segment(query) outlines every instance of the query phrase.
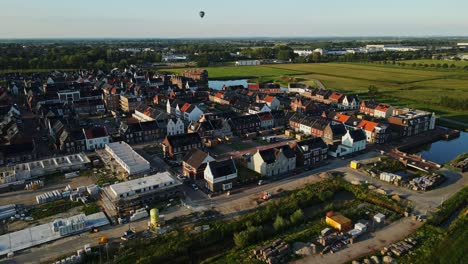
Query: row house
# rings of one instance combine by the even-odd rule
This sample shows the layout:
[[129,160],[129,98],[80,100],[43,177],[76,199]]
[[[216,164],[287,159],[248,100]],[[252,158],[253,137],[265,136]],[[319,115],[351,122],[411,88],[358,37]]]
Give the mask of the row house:
[[123,89],[119,87],[110,87],[108,88],[103,90],[102,98],[107,111],[111,111],[115,112],[119,110],[120,108],[120,95],[123,95]]
[[121,122],[119,129],[119,133],[122,139],[126,142],[130,144],[140,143],[144,142],[153,141],[164,137],[166,133],[165,129],[159,125],[158,121],[154,120],[155,121],[140,121],[127,119],[127,120]]
[[191,104],[176,99],[174,100],[168,100],[167,102],[166,109],[168,113],[174,115],[183,119],[189,122],[194,121],[198,121],[203,114],[203,111],[195,105]]
[[96,98],[82,98],[79,100],[74,102],[73,104],[74,112],[77,114],[81,115],[85,115],[102,114],[106,112],[105,105],[101,98]]
[[365,115],[374,116],[375,112],[375,108],[380,104],[374,100],[365,100],[360,102],[359,112],[365,114]]
[[393,115],[393,107],[387,104],[385,104],[379,103],[375,109],[374,113],[374,117],[379,118],[386,119]]
[[312,110],[315,108],[315,102],[310,99],[303,97],[299,96],[292,100],[292,101],[290,105],[292,111],[295,112],[304,112]]
[[237,168],[235,163],[233,159],[226,159],[228,160],[216,161],[208,161],[204,173],[205,187],[212,192],[228,191],[228,190],[232,189],[236,182],[238,176],[237,173]]
[[165,112],[163,110],[157,109],[154,108],[149,106],[145,106],[144,104],[139,105],[132,115],[132,117],[140,121],[148,121],[161,120],[168,119],[169,115]]
[[110,143],[110,138],[107,131],[106,127],[92,127],[94,128],[87,129],[83,129],[84,137],[85,135],[86,150],[88,151],[92,151],[96,149],[100,149],[104,148],[106,144]]
[[37,149],[34,139],[29,141],[25,141],[7,145],[0,145],[0,165],[7,165],[11,163],[23,162],[32,160],[37,158]]
[[247,133],[260,131],[261,125],[261,121],[258,115],[244,115],[246,116],[233,117],[229,118],[228,121],[233,133],[236,135],[241,136]]
[[125,112],[128,113],[133,113],[137,108],[140,104],[144,103],[144,99],[143,97],[139,97],[132,95],[121,95],[120,98],[120,109]]
[[270,129],[274,127],[274,122],[272,114],[269,112],[263,112],[257,114],[261,122],[261,125],[260,125],[262,129]]
[[303,133],[303,134],[307,135],[311,135],[317,137],[323,137],[324,135],[325,128],[328,126],[329,122],[325,119],[321,117],[312,117],[300,115],[297,114],[292,117],[291,117],[289,122],[290,126],[294,131]]
[[343,95],[338,101],[337,105],[338,109],[347,110],[353,110],[358,109],[360,105],[359,102],[359,98],[355,95]]
[[257,95],[256,103],[263,103],[267,105],[271,110],[278,110],[280,107],[280,100],[277,99],[277,97],[270,95],[263,96],[261,95]]
[[366,146],[366,136],[365,132],[361,129],[354,130],[347,130],[346,134],[342,138],[341,143],[337,143],[330,145],[328,153],[331,156],[336,157],[340,157],[351,154],[357,152],[365,150]]
[[267,104],[263,103],[253,103],[249,105],[248,112],[250,114],[255,114],[265,112],[270,112],[271,110],[268,106]]
[[388,129],[388,125],[374,122],[366,120],[362,120],[357,127],[358,128],[364,130],[364,131],[366,135],[366,141],[369,143],[373,143],[380,144],[384,143],[388,140],[390,135]]
[[74,153],[83,152],[87,151],[85,133],[84,135],[83,130],[69,129],[64,129],[58,134],[57,141],[57,150],[58,148],[61,152],[68,153]]
[[249,83],[248,86],[248,90],[255,91],[258,93],[267,94],[283,94],[284,92],[283,90],[282,92],[280,85],[273,83]]
[[205,152],[199,149],[192,149],[183,157],[182,164],[182,174],[187,177],[193,180],[198,180],[204,178],[204,173],[207,163],[216,160]]
[[224,105],[229,105],[230,103],[230,97],[228,96],[227,95],[226,91],[219,91],[217,92],[209,95],[209,101],[213,102],[217,104]]
[[194,80],[199,88],[204,89],[208,88],[208,71],[204,69],[187,69],[189,70],[184,70],[181,75],[192,80]]
[[296,167],[296,155],[293,149],[288,145],[285,146],[260,150],[259,148],[256,153],[250,158],[250,162],[248,163],[248,167],[264,176],[274,176],[284,174],[295,169]]
[[273,110],[270,112],[273,118],[273,127],[283,127],[283,128],[287,126],[289,122],[289,119],[293,114],[289,112],[281,110]]
[[296,163],[298,167],[305,166],[309,167],[313,167],[319,164],[323,163],[323,161],[327,160],[328,154],[328,146],[323,139],[318,137],[319,138],[313,138],[297,142],[295,149],[296,157]]
[[232,137],[232,131],[228,121],[223,118],[218,118],[216,119],[205,119],[198,121],[194,121],[190,123],[188,130],[189,133],[198,133],[201,138],[219,138],[223,139],[227,137]]
[[200,136],[196,133],[185,133],[183,134],[166,136],[162,143],[162,148],[164,153],[164,157],[176,160],[181,160],[190,150],[195,149],[203,149],[204,147]]
[[388,120],[390,127],[392,131],[396,132],[398,136],[403,137],[407,137],[420,134],[427,131],[435,129],[436,118],[435,113],[432,113],[418,110],[404,109],[393,110],[398,115],[391,116]]

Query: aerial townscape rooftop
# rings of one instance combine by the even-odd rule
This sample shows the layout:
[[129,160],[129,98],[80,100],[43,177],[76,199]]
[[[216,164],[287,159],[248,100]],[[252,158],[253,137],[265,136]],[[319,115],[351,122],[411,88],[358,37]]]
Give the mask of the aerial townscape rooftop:
[[296,263],[467,263],[468,135],[468,68],[467,1],[394,1],[390,4],[364,0],[351,4],[344,1],[285,1],[267,5],[260,1],[197,1],[198,8],[175,1],[115,2],[111,5],[102,1],[76,3],[26,0],[1,2],[0,38],[0,263],[175,263],[265,263],[269,264]]

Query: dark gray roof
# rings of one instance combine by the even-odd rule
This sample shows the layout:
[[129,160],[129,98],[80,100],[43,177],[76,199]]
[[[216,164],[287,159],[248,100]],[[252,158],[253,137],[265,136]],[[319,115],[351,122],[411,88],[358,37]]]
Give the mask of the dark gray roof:
[[352,137],[354,141],[359,141],[366,140],[366,136],[363,130],[362,129],[358,129],[356,130],[352,130],[349,132],[351,137]]
[[325,149],[329,147],[327,145],[322,138],[318,137],[315,138],[313,138],[297,142],[298,147],[299,145],[299,149],[301,152],[305,152],[304,151],[302,147],[304,146],[308,146],[309,151],[311,151],[317,149]]
[[233,160],[232,159],[228,159],[228,160],[221,161],[217,161],[209,162],[208,165],[209,166],[213,176],[215,178],[223,177],[237,172],[236,166]]
[[201,139],[198,133],[183,133],[185,134],[171,135],[167,136],[167,139],[170,145],[175,148],[176,147],[181,147],[190,145],[195,144],[202,144]]
[[183,161],[185,162],[194,168],[198,169],[202,163],[204,159],[208,156],[208,153],[205,152],[198,149],[192,149],[184,156]]

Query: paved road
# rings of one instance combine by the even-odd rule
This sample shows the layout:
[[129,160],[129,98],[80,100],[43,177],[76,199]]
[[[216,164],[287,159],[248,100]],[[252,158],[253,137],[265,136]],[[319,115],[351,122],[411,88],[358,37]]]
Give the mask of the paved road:
[[316,84],[317,88],[322,89],[326,89],[326,88],[320,80],[316,79],[309,79],[312,81]]

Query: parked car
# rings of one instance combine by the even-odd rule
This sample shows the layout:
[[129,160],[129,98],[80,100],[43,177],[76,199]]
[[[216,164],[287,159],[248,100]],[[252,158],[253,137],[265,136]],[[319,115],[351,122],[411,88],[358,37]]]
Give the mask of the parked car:
[[199,189],[197,185],[195,184],[190,185],[192,186],[193,190],[197,191]]

